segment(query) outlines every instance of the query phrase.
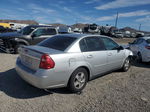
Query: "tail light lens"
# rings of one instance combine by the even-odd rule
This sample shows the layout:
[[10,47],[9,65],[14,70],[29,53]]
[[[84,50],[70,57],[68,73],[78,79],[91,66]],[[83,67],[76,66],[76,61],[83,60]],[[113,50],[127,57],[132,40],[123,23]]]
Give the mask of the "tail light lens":
[[150,50],[150,46],[145,46],[145,48]]
[[48,54],[43,54],[45,55],[42,55],[39,68],[45,69],[49,69],[54,68],[55,64],[55,63],[52,59]]

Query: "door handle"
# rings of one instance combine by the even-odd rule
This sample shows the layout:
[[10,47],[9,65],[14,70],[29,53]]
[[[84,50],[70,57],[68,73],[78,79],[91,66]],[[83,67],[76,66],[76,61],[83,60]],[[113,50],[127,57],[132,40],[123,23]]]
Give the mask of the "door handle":
[[92,55],[88,55],[87,58],[92,58],[94,56]]
[[108,56],[111,56],[112,54],[113,53],[108,53]]

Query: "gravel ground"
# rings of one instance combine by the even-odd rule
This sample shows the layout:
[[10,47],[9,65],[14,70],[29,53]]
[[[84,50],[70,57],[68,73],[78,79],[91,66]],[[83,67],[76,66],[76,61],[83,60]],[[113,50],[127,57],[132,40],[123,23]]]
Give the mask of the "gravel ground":
[[118,112],[122,111],[129,112],[150,112],[150,64],[146,63],[140,64],[134,63],[130,70],[128,72],[124,72],[116,71],[100,77],[96,79],[89,82],[86,87],[81,94],[72,94],[68,92],[65,88],[59,89],[53,89],[50,93],[33,87],[21,79],[16,73],[14,68],[15,66],[15,62],[17,55],[6,54],[4,53],[0,53],[0,112],[69,112],[73,111],[74,112],[106,112],[104,111],[111,112]]

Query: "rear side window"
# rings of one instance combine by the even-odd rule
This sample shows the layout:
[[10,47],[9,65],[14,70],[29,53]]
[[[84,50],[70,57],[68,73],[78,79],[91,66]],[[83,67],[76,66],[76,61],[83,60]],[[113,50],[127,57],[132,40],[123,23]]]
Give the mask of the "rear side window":
[[48,28],[47,30],[46,28],[45,35],[55,35],[56,34],[56,30],[54,29],[52,29]]
[[32,34],[36,35],[34,36],[37,37],[45,34],[45,29],[38,29]]
[[150,39],[147,39],[146,41],[149,45],[150,43]]
[[77,38],[72,37],[58,36],[54,36],[54,37],[47,39],[44,41],[43,41],[37,45],[41,46],[54,49],[58,50],[63,51],[71,45]]
[[95,37],[86,37],[86,38],[81,40],[80,43],[80,48],[82,52],[91,51],[98,51],[105,50],[105,48],[103,42],[99,39],[101,38]]

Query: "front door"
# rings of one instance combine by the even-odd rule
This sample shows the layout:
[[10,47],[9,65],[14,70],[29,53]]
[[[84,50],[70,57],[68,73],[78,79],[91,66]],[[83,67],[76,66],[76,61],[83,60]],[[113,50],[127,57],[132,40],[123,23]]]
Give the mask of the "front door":
[[123,60],[125,55],[124,52],[124,50],[118,50],[116,49],[120,46],[118,44],[111,39],[109,38],[102,37],[101,39],[102,39],[104,43],[107,50],[107,68],[108,66],[109,70],[111,70],[115,69],[120,68],[124,60]]

